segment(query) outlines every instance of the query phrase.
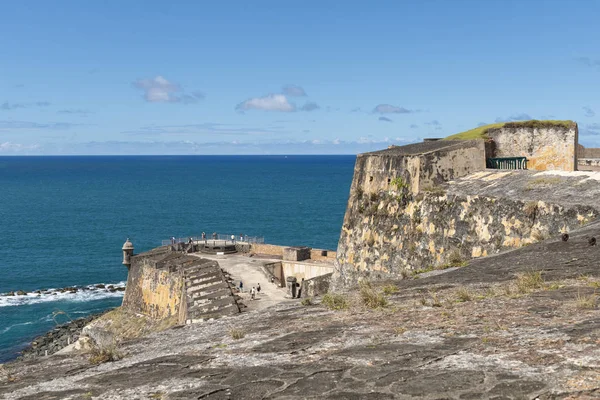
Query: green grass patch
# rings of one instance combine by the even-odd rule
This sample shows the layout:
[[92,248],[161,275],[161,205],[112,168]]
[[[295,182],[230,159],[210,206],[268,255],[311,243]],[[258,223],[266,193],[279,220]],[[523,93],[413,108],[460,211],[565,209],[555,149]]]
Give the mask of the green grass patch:
[[510,128],[514,129],[525,128],[544,128],[559,127],[570,128],[576,124],[570,120],[530,120],[528,121],[504,122],[485,125],[466,131],[455,134],[444,138],[444,140],[464,140],[485,139],[489,139],[488,131],[501,128]]

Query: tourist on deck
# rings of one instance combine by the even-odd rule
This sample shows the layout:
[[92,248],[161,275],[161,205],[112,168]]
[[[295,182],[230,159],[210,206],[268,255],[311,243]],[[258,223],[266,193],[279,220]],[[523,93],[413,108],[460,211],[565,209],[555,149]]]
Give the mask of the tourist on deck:
[[218,236],[216,232],[213,232],[212,236],[214,240],[216,240]]
[[240,292],[243,292],[243,283],[244,282],[240,281],[239,286]]
[[258,283],[257,286],[257,293],[260,293],[261,289],[260,283]]
[[174,245],[176,241],[175,237],[172,237],[171,239],[171,243]]
[[206,233],[204,232],[202,232],[202,239],[206,244]]
[[240,242],[243,241],[243,234],[240,234]]
[[232,233],[231,238],[232,241],[235,245],[235,237]]
[[251,294],[251,299],[253,300],[255,299],[256,291],[255,287],[252,287],[250,294]]

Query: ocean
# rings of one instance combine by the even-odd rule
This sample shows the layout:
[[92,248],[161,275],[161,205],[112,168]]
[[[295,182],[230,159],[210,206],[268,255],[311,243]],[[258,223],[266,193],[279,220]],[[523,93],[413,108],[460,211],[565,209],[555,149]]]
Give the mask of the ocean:
[[[352,178],[355,156],[73,156],[69,157],[0,157],[0,363],[13,359],[34,338],[60,323],[120,305],[123,292],[95,289],[96,285],[124,287],[127,270],[122,264],[121,248],[126,238],[130,238],[138,253],[160,245],[162,240],[172,237],[200,236],[201,232],[257,236],[264,236],[267,243],[286,245],[301,245],[336,250]],[[79,287],[76,293],[57,293],[56,288]],[[6,296],[8,292],[27,291],[26,296]]]

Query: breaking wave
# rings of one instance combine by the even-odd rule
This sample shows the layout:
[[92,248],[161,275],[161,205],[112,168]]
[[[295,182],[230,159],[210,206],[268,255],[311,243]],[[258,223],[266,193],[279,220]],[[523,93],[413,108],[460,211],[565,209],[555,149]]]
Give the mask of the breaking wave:
[[42,303],[61,301],[84,302],[108,298],[116,298],[124,296],[125,281],[113,284],[96,284],[84,286],[72,286],[67,288],[57,289],[51,289],[34,291],[19,295],[14,292],[13,294],[5,293],[0,294],[0,307],[18,306]]

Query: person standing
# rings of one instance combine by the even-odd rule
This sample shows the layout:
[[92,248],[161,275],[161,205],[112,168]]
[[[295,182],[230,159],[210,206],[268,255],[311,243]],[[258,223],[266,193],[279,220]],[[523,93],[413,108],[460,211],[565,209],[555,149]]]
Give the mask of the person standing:
[[251,294],[251,299],[253,300],[255,299],[256,291],[255,287],[252,287],[250,294]]
[[243,292],[243,283],[244,282],[240,281],[239,286],[240,292]]
[[261,290],[260,282],[259,284],[258,282],[257,287],[257,293],[259,294]]

